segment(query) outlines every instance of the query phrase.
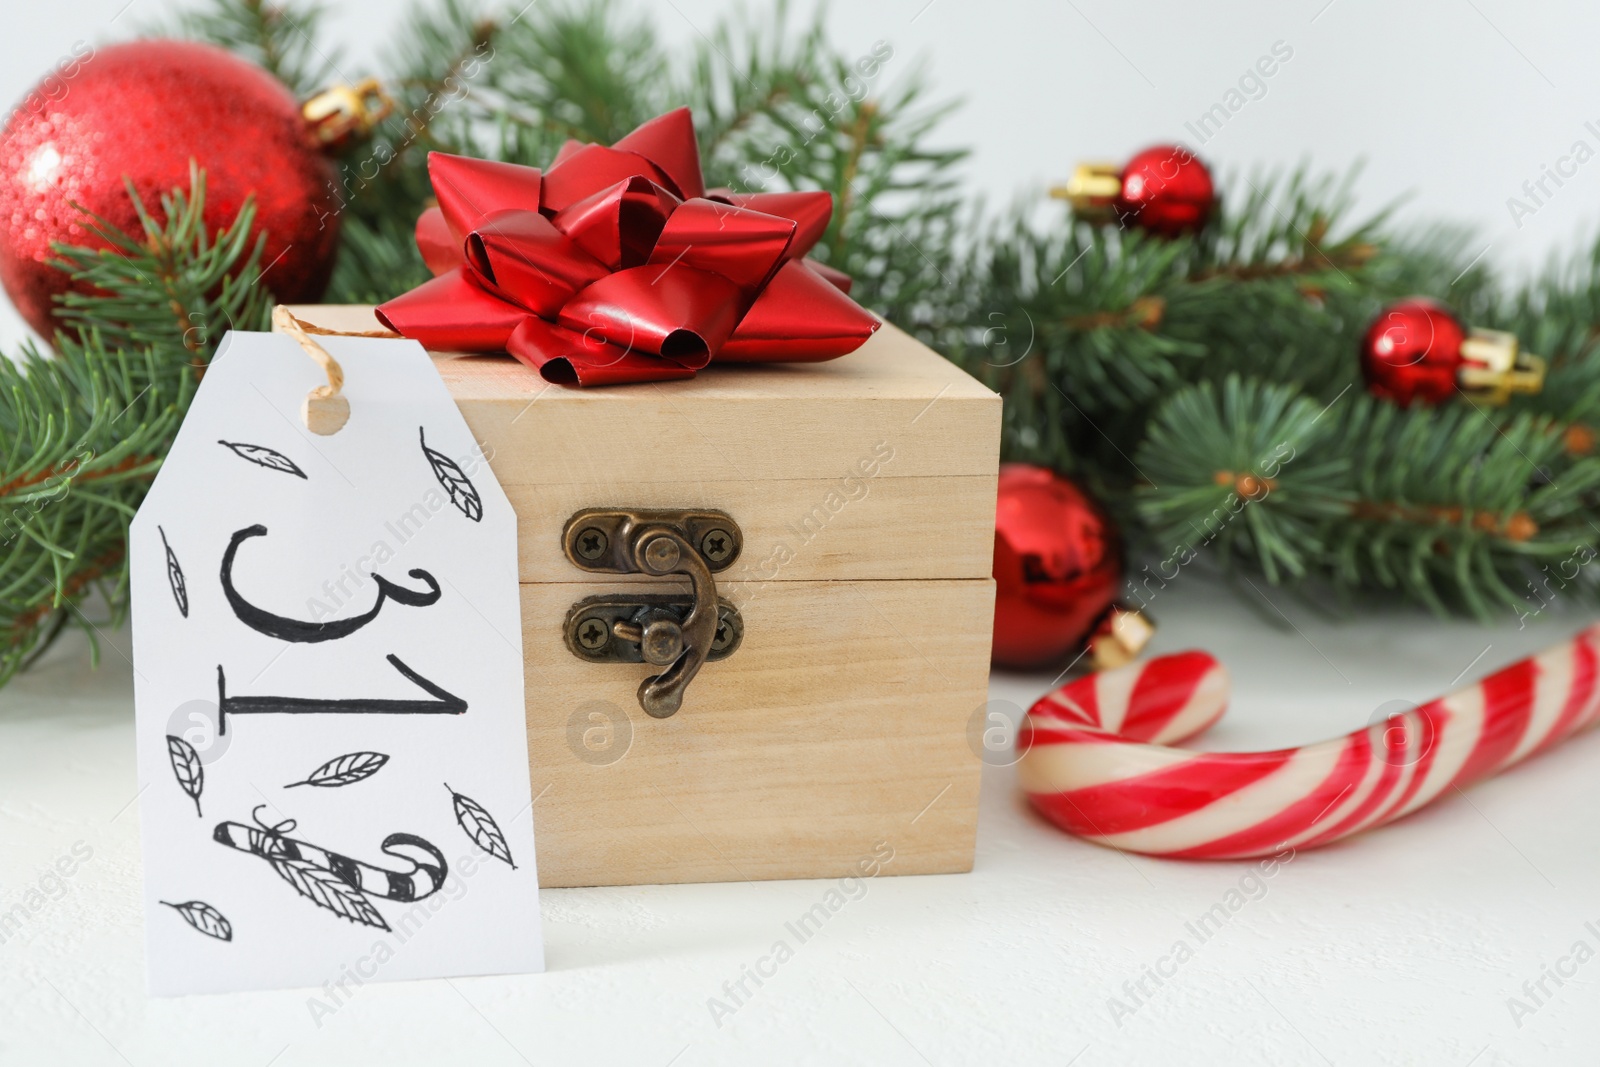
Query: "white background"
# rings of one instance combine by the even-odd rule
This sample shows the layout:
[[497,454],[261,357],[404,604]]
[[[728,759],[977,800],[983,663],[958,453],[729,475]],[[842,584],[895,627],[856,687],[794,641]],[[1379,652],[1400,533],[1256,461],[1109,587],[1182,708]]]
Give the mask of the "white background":
[[[857,0],[832,4],[827,26],[848,55],[865,55],[879,39],[895,49],[885,76],[903,76],[921,57],[940,96],[962,96],[967,104],[947,125],[950,144],[975,146],[970,185],[997,205],[1036,200],[1081,159],[1121,159],[1149,143],[1185,139],[1225,175],[1310,160],[1321,169],[1343,171],[1359,158],[1368,162],[1359,187],[1363,206],[1375,209],[1410,193],[1403,220],[1467,223],[1480,232],[1469,254],[1488,248],[1483,261],[1518,270],[1540,265],[1552,251],[1570,249],[1600,221],[1600,160],[1591,160],[1517,229],[1505,203],[1584,138],[1599,151],[1600,139],[1583,125],[1600,119],[1600,67],[1593,62],[1593,43],[1600,38],[1600,6],[1575,0],[1532,4],[1506,0],[1228,0],[1198,4],[1163,0]],[[17,100],[76,40],[105,41],[158,21],[182,5],[169,0],[52,0],[8,3],[0,48],[0,99]],[[353,78],[368,73],[406,6],[381,0],[336,0],[330,32],[346,49],[340,69]],[[1280,39],[1295,53],[1216,136],[1201,146],[1183,127],[1212,106]],[[733,0],[660,0],[649,5],[667,44],[688,44],[734,6]],[[5,309],[0,342],[22,335],[20,322]],[[814,0],[796,0],[802,14]]]
[[[94,850],[20,936],[0,946],[0,1064],[393,1064],[750,1063],[1099,1065],[1129,1063],[1591,1065],[1600,1046],[1600,962],[1589,962],[1518,1028],[1506,1005],[1598,925],[1600,737],[1589,736],[1390,829],[1295,860],[1149,1004],[1117,1028],[1105,1004],[1240,880],[1241,866],[1132,859],[1069,839],[1026,814],[1008,770],[986,773],[973,874],[875,881],[720,1030],[706,1008],[828,885],[810,882],[548,891],[543,899],[550,974],[367,987],[319,1030],[310,1020],[305,990],[154,1002],[144,997],[126,633],[113,635],[98,673],[75,637],[0,695],[0,908],[9,908],[79,841]],[[1415,191],[1404,218],[1475,223],[1492,260],[1524,269],[1591,230],[1599,214],[1600,162],[1593,162],[1518,232],[1504,203],[1600,117],[1593,52],[1600,12],[1594,5],[1475,0],[1165,3],[876,0],[836,5],[829,24],[847,52],[889,40],[901,61],[926,52],[938,86],[969,101],[948,129],[952,143],[977,145],[971,181],[997,201],[1034,197],[1082,158],[1123,156],[1150,141],[1174,138],[1280,38],[1296,55],[1203,151],[1227,170],[1311,158],[1329,168],[1367,157],[1361,192],[1369,207]],[[1492,629],[1404,612],[1331,623],[1281,600],[1297,631],[1188,572],[1157,607],[1163,652],[1201,642],[1234,670],[1241,696],[1209,745],[1246,748],[1296,744],[1357,728],[1387,701],[1423,699],[1568,635],[1589,617],[1546,612],[1524,632],[1509,615]],[[0,94],[14,98],[77,39],[99,39],[125,0],[9,4],[0,49]],[[356,75],[394,21],[389,4],[348,4],[335,20]],[[667,39],[686,43],[726,5],[720,0],[671,0],[654,6]],[[1027,704],[1050,680],[1000,676],[994,696]],[[136,0],[122,23],[159,15],[160,0]]]

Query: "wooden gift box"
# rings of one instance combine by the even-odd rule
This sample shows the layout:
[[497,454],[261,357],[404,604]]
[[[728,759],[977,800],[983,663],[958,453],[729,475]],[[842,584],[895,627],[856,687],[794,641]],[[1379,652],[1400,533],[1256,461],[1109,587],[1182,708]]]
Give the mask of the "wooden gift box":
[[[847,876],[874,862],[889,874],[967,871],[973,860],[981,762],[970,739],[983,728],[993,606],[992,558],[1001,401],[962,370],[888,324],[855,353],[830,362],[712,367],[688,381],[584,390],[548,384],[510,357],[434,353],[438,368],[518,514],[528,730],[540,884],[568,886]],[[574,605],[604,594],[685,597],[687,578],[587,572],[574,562],[569,520],[587,509],[695,509],[725,513],[737,526],[743,547],[713,575],[716,594],[735,609],[743,631],[731,653],[709,660],[684,690],[681,710],[664,719],[644,714],[636,689],[661,669],[642,662],[596,662],[573,643]],[[380,329],[368,307],[294,307],[303,322],[341,333]]]

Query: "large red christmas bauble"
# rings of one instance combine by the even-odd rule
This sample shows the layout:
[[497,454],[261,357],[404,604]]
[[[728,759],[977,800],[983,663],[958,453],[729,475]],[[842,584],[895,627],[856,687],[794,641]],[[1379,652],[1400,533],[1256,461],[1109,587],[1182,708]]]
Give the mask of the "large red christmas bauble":
[[1426,298],[1408,298],[1381,311],[1366,331],[1361,346],[1361,369],[1370,393],[1405,407],[1413,403],[1438,404],[1450,398],[1457,391],[1458,375],[1463,363],[1461,348],[1467,334],[1463,325],[1447,307]]
[[337,244],[338,201],[333,166],[320,154],[291,92],[270,74],[218,48],[187,42],[148,40],[102,48],[80,61],[72,78],[47,78],[13,113],[0,136],[0,281],[28,322],[44,336],[52,335],[52,298],[72,287],[90,291],[48,265],[51,241],[100,246],[72,202],[135,234],[141,228],[124,184],[124,175],[158,219],[160,195],[188,185],[191,157],[206,171],[205,224],[214,230],[231,222],[247,196],[254,193],[258,209],[256,226],[267,234],[262,281],[282,303],[316,301],[327,284]]
[[1183,146],[1163,145],[1141,151],[1128,162],[1121,173],[1121,190],[1115,201],[1117,215],[1140,229],[1167,237],[1200,231],[1209,219],[1216,202],[1213,180],[1207,166]]
[[1111,607],[1123,577],[1123,558],[1119,534],[1102,508],[1073,482],[1044,468],[1012,463],[1000,468],[993,572],[997,585],[992,659],[998,667],[1029,668],[1048,665],[1081,648],[1095,626]]

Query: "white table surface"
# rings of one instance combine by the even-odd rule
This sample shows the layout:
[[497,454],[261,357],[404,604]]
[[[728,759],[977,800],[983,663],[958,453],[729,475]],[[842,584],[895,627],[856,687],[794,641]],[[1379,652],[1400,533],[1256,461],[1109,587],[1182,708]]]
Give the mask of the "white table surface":
[[[313,1019],[311,990],[152,1000],[145,995],[130,673],[125,633],[112,634],[101,668],[91,672],[84,641],[71,637],[0,694],[0,915],[24,904],[25,923],[0,946],[0,1065],[294,1065],[745,1064],[790,1063],[898,1065],[1307,1064],[1594,1064],[1600,1057],[1600,891],[1600,734],[1582,738],[1391,828],[1293,859],[1203,944],[1185,930],[1247,876],[1249,864],[1159,862],[1080,843],[1034,818],[1020,801],[1010,769],[985,771],[975,871],[962,876],[880,877],[849,903],[718,1026],[707,1003],[769,950],[832,883],[788,882],[546,890],[542,906],[550,972],[543,975],[361,985],[332,1013]],[[1231,666],[1239,699],[1204,747],[1262,748],[1316,741],[1363,725],[1386,701],[1425,699],[1570,635],[1587,617],[1554,605],[1521,630],[1514,616],[1490,627],[1394,611],[1335,622],[1273,592],[1291,627],[1270,606],[1255,610],[1207,577],[1185,574],[1151,607],[1163,624],[1157,650],[1204,646]],[[1184,938],[1194,955],[1130,1014],[1114,1019],[1109,1003]],[[1569,973],[1534,1012],[1514,1019],[1507,1000],[1557,964]],[[1025,705],[1050,684],[1049,676],[996,675],[991,696]],[[46,873],[76,847],[81,860],[59,884]]]

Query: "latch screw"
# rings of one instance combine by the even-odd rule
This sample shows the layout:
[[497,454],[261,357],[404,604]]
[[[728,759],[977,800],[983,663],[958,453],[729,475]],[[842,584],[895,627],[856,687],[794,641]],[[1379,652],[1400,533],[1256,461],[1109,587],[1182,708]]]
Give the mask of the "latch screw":
[[728,559],[733,550],[734,542],[730,532],[721,528],[713,528],[703,535],[700,545],[701,554],[709,563],[720,563]]
[[610,628],[603,619],[591,617],[581,621],[576,631],[577,642],[585,649],[591,651],[597,651],[603,648],[610,642]]
[[722,652],[733,642],[735,634],[734,628],[726,611],[719,611],[718,623],[710,647],[712,652]]
[[574,542],[578,555],[587,560],[597,560],[606,552],[608,545],[607,535],[602,531],[594,527],[587,527],[579,532]]

